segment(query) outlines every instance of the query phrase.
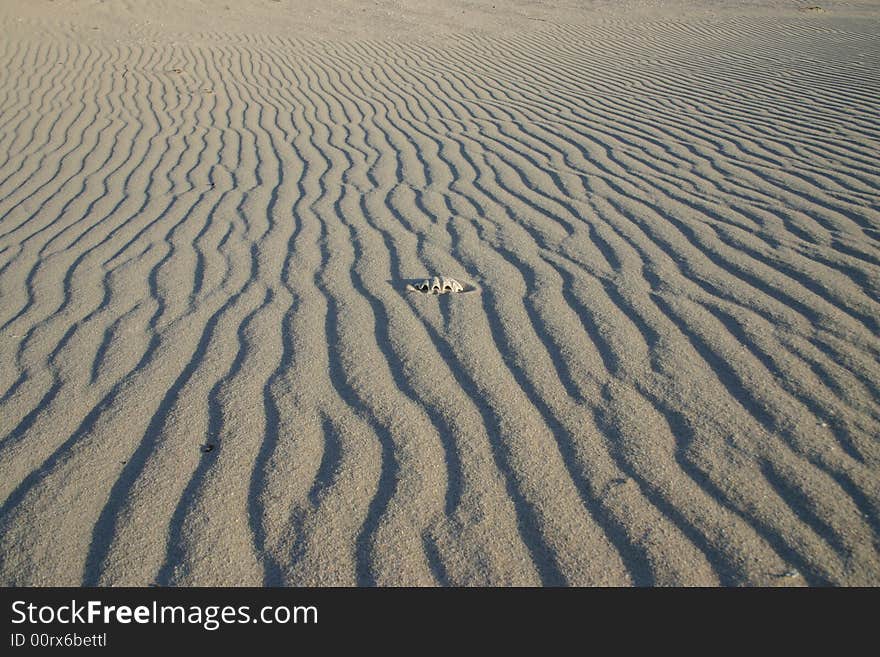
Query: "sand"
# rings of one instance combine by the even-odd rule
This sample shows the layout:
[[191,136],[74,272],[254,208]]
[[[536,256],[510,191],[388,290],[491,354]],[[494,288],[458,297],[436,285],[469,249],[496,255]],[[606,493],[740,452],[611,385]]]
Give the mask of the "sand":
[[[607,2],[188,0],[3,0],[0,20],[0,585],[879,585],[880,566],[880,3],[812,2]],[[433,276],[455,278],[463,291],[424,295],[406,286]]]

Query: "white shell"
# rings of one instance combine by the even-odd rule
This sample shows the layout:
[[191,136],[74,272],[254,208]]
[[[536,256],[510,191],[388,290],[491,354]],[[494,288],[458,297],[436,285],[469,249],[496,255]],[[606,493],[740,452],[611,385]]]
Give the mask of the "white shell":
[[430,294],[443,294],[447,292],[459,292],[463,291],[463,287],[459,282],[452,278],[435,276],[415,285],[414,289]]

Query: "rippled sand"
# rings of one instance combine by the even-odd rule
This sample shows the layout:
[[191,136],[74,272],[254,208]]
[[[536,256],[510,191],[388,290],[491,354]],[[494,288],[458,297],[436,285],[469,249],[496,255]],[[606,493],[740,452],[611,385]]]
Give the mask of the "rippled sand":
[[[880,8],[874,2],[824,4],[825,13],[800,11],[789,3],[619,3],[363,2],[165,1],[6,0],[0,14],[0,583],[35,585],[768,585],[880,585]],[[456,278],[467,292],[430,295],[409,291],[406,284],[436,275]]]

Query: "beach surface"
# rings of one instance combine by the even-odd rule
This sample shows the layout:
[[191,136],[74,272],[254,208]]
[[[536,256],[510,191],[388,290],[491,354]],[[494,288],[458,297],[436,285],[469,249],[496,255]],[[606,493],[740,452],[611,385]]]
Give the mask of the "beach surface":
[[[713,2],[706,0],[608,2],[189,0],[4,0],[0,5],[0,585],[640,585],[880,585],[880,2]],[[430,295],[407,287],[432,276],[454,277],[463,291]]]

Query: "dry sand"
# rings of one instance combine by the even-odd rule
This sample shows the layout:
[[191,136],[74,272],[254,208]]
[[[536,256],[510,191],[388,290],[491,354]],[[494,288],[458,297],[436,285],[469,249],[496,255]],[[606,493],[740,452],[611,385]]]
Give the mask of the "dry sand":
[[[3,0],[0,14],[0,584],[9,585],[770,585],[880,585],[880,6],[876,3],[823,3],[824,13],[797,2],[610,2],[187,0]],[[440,296],[407,291],[407,283],[434,275],[454,277],[471,291]]]

